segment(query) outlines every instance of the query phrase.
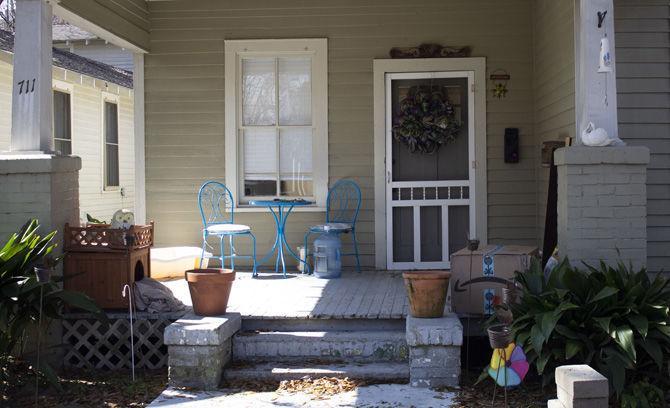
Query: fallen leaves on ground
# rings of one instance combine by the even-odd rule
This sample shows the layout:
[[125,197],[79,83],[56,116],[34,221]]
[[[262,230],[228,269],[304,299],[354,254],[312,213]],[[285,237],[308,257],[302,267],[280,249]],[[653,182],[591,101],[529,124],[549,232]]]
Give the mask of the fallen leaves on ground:
[[300,393],[310,394],[319,399],[332,396],[341,393],[352,391],[363,384],[362,383],[348,378],[324,377],[316,379],[306,378],[295,380],[287,380],[280,382],[277,392]]
[[[495,405],[492,405],[494,392],[494,383],[490,380],[485,380],[478,384],[475,384],[478,373],[473,373],[469,376],[464,372],[461,380],[465,384],[458,389],[452,389],[457,395],[453,408],[490,408],[491,406],[500,407],[504,407],[505,392],[502,388],[498,387],[496,392]],[[532,378],[529,376],[521,386],[507,390],[507,406],[515,408],[525,408],[546,407],[548,399],[556,398],[555,388],[549,387],[542,388],[540,379]]]
[[[167,384],[167,370],[136,370],[136,381],[132,381],[130,370],[109,371],[101,370],[70,370],[59,373],[59,377],[62,390],[58,390],[45,384],[40,384],[40,388],[37,406],[54,408],[59,407],[77,408],[82,407],[101,407],[110,408],[133,407],[145,407],[163,391]],[[0,406],[6,405],[14,407],[32,407],[36,405],[35,394],[35,381],[33,372],[27,370],[27,365],[17,362],[13,368],[9,369],[11,373],[17,375],[11,377],[11,383],[1,384]]]

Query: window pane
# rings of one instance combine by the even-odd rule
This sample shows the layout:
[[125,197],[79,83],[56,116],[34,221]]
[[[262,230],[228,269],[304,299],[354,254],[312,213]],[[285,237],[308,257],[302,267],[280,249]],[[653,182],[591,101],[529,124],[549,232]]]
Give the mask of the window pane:
[[71,146],[71,142],[68,140],[60,140],[58,139],[54,141],[55,145],[55,150],[60,152],[65,155],[69,155],[72,154]]
[[311,58],[278,58],[278,65],[279,87],[279,121],[280,125],[311,125]]
[[250,128],[244,131],[244,175],[245,196],[277,196],[277,170],[276,129]]
[[117,105],[109,102],[105,102],[105,138],[106,142],[111,143],[118,144],[118,124]]
[[271,173],[274,179],[277,172],[276,135],[276,129],[249,128],[244,131],[244,159],[245,173]]
[[275,91],[275,63],[274,59],[243,59],[242,64],[242,77],[243,121],[244,125],[272,125],[276,124]]
[[312,130],[308,128],[296,128],[292,129],[282,129],[280,133],[280,168],[282,184],[282,195],[295,195],[304,196],[311,195],[312,167]]
[[118,145],[106,144],[106,186],[119,186]]
[[54,91],[53,99],[54,101],[54,139],[71,139],[70,106],[70,95],[64,92]]

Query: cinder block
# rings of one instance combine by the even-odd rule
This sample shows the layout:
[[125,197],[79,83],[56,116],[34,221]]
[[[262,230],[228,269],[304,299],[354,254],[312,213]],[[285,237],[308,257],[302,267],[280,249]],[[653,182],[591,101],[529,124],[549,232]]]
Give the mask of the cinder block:
[[565,408],[609,408],[608,397],[586,398],[580,398],[575,395],[571,395],[565,390],[559,386],[557,386],[557,393],[558,399]]
[[551,399],[553,400],[549,400],[547,404],[547,408],[565,408],[565,406],[557,399]]
[[587,398],[607,398],[609,394],[608,379],[588,365],[567,365],[556,368],[555,377],[557,387],[565,391],[567,395],[580,399]]

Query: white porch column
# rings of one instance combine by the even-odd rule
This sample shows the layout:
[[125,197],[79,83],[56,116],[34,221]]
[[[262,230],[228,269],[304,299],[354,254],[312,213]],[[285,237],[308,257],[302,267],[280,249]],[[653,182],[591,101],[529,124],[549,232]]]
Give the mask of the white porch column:
[[[618,137],[617,104],[614,25],[614,9],[612,0],[575,0],[575,83],[576,140],[577,144],[581,144],[581,134],[589,122],[593,122],[597,127],[604,128],[610,137]],[[611,58],[611,72],[599,72],[600,42],[605,36],[609,42],[609,47]],[[598,27],[599,20],[597,12],[606,12],[602,25]]]
[[12,123],[10,151],[18,152],[53,152],[52,126],[52,6],[43,0],[16,0],[16,25],[13,64]]
[[135,163],[134,169],[135,179],[135,210],[134,208],[135,221],[140,224],[146,223],[146,204],[145,171],[146,167],[145,162],[145,112],[144,77],[144,54],[138,53],[134,53],[133,60],[134,64],[133,69],[133,92],[134,114],[134,141]]

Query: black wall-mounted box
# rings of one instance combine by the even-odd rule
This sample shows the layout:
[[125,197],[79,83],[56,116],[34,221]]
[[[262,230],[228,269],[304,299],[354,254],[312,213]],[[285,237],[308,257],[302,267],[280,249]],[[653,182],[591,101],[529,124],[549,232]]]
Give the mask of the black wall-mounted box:
[[518,163],[520,158],[519,155],[519,132],[518,128],[506,128],[504,138],[504,159],[505,163]]

